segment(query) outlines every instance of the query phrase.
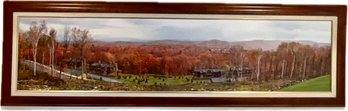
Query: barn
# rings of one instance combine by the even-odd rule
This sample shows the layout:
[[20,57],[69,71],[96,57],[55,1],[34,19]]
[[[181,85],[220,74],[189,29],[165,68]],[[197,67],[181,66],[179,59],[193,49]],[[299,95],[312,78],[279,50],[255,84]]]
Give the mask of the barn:
[[193,76],[196,78],[207,78],[220,77],[224,74],[225,74],[226,71],[223,69],[195,69],[193,72]]
[[91,64],[89,68],[91,69],[89,70],[95,71],[102,74],[108,74],[112,72],[114,67],[113,66],[109,64],[99,63],[94,63],[92,64]]
[[246,66],[242,67],[236,66],[237,67],[232,67],[228,69],[216,68],[198,69],[194,69],[193,72],[193,77],[194,79],[205,80],[209,80],[212,82],[223,82],[228,80],[232,81],[239,80],[237,81],[242,81],[247,80],[250,76],[252,72],[252,70],[250,67]]

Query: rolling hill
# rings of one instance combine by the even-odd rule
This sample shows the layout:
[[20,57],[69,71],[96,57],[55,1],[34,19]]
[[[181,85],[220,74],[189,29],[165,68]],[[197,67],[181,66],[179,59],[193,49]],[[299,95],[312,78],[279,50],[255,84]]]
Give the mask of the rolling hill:
[[325,75],[327,76],[323,76],[307,80],[295,85],[291,86],[281,89],[281,91],[331,91],[331,76],[329,75]]
[[298,42],[302,44],[314,46],[315,47],[328,46],[331,44],[327,43],[321,43],[310,41],[303,41],[275,40],[260,40],[242,41],[238,41],[230,42],[218,40],[197,41],[190,41],[170,40],[155,40],[153,41],[124,41],[106,42],[98,41],[94,43],[97,44],[102,44],[113,45],[124,46],[133,45],[137,46],[144,45],[194,45],[202,47],[215,48],[226,48],[236,46],[241,46],[245,48],[246,49],[258,49],[260,48],[264,50],[274,50],[283,42]]

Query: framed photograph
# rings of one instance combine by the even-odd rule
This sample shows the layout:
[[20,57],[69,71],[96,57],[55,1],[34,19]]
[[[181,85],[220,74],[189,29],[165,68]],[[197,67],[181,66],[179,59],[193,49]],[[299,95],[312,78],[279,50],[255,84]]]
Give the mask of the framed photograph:
[[4,5],[4,30],[1,105],[8,106],[162,106],[211,106],[215,107],[238,106],[260,106],[343,107],[345,103],[345,71],[346,5],[279,5],[203,4],[165,3],[120,3],[98,2],[10,2],[6,1]]

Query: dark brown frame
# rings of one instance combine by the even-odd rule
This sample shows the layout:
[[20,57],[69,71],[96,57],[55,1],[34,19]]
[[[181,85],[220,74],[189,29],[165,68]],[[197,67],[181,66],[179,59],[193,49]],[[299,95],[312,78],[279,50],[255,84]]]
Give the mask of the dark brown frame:
[[[287,106],[316,107],[320,106],[333,107],[341,107],[345,106],[345,56],[346,22],[346,5],[259,5],[225,4],[206,4],[160,3],[117,3],[95,2],[10,2],[6,1],[4,4],[4,31],[2,75],[2,86],[1,105],[6,106],[160,106],[164,107],[173,106],[179,107],[188,106],[196,106],[205,107],[210,106],[219,107],[242,106],[255,106],[259,107],[270,106],[274,106],[278,107]],[[234,98],[228,97],[224,98],[204,97],[43,97],[21,96],[11,96],[11,74],[12,46],[13,12],[77,12],[108,13],[154,13],[177,14],[231,14],[254,15],[279,15],[332,16],[338,16],[337,55],[337,96],[334,98],[253,98]]]

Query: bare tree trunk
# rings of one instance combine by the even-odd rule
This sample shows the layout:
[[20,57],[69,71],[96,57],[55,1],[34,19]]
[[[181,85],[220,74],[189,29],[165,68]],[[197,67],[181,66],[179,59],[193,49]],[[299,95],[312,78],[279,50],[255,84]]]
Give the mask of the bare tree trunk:
[[52,75],[55,75],[55,71],[53,70],[55,70],[54,63],[54,57],[55,59],[54,55],[54,51],[55,53],[54,48],[54,41],[52,41],[52,46],[51,55],[51,59],[52,63],[51,61],[51,67]]
[[87,77],[87,74],[84,73],[86,69],[86,59],[83,59],[82,66],[82,73],[83,71],[82,76],[82,80],[85,80],[85,77]]
[[80,58],[81,62],[81,72],[83,75],[84,71],[84,65],[83,61],[84,63],[83,53],[83,49],[81,47],[80,52],[81,60]]
[[319,75],[323,75],[324,71],[324,67],[325,68],[323,64],[326,64],[322,62],[324,62],[324,60],[320,59],[320,66],[319,64],[320,70],[319,69],[320,73]]
[[53,58],[53,52],[52,54],[53,49],[51,49],[50,55],[50,59],[51,63],[50,61],[51,71],[51,73],[54,77],[55,75],[54,76],[54,71]]
[[261,54],[258,58],[258,71],[256,77],[257,75],[256,80],[259,81],[260,71],[260,65],[262,56]]
[[34,76],[36,76],[36,59],[37,51],[37,47],[39,40],[37,40],[34,46],[34,53],[33,51],[34,59]]
[[303,69],[303,73],[302,77],[305,78],[307,77],[305,77],[306,75],[306,65],[307,57],[305,57],[304,64],[302,65],[304,65]]
[[[270,79],[268,78],[273,78],[274,75],[272,74],[274,73],[273,70],[273,56],[271,56],[269,67],[269,73],[270,73],[267,78]],[[269,77],[270,76],[272,77]]]
[[116,76],[118,76],[118,63],[115,63],[115,66]]
[[283,60],[282,63],[282,68],[281,75],[281,79],[285,78],[284,77],[284,73],[285,65],[285,60]]
[[291,71],[290,75],[290,79],[292,79],[292,78],[294,71],[296,59],[296,56],[293,57],[293,58]]
[[[62,62],[58,62],[59,66],[56,66],[59,68],[59,72],[60,78],[61,79],[62,72],[62,68],[61,65],[62,67]],[[57,59],[61,61],[61,59],[59,58]]]
[[49,60],[50,72],[49,73],[53,76],[54,76],[52,72],[53,72],[52,63],[52,49],[53,48],[49,47],[49,54],[50,62]]
[[240,69],[242,69],[238,72],[241,79],[242,81],[243,77],[243,68],[244,56],[242,52],[241,54],[241,58]]
[[34,47],[33,50],[34,48],[33,52],[34,66],[34,76],[36,76],[36,61],[37,49],[37,45],[36,43]]

